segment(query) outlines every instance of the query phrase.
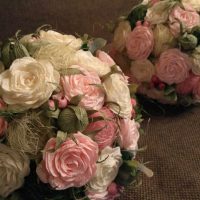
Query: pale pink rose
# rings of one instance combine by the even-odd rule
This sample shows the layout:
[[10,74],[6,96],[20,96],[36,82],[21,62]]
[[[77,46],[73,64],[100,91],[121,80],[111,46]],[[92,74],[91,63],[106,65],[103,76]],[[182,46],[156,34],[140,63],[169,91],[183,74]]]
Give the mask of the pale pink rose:
[[159,0],[150,0],[150,4],[151,6],[161,1]]
[[176,86],[176,89],[177,93],[185,95],[192,93],[193,91],[197,86],[200,80],[200,76],[197,76],[191,73],[189,77],[184,81]]
[[101,109],[104,103],[104,99],[105,95],[103,90],[99,87],[97,86],[101,84],[101,81],[99,77],[96,72],[90,72],[76,65],[74,65],[69,68],[72,68],[78,69],[84,74],[68,75],[61,77],[61,81],[65,97],[69,101],[74,97],[78,95],[83,95],[82,99],[79,104],[81,106],[89,110],[97,110]]
[[[101,50],[97,51],[97,57],[103,62],[109,65],[110,65],[111,68],[113,66],[116,65],[114,61],[110,56],[111,55],[109,55],[103,51],[99,51]],[[124,74],[122,74],[122,80],[126,83],[128,84],[128,81],[129,77]],[[121,71],[122,72],[121,68],[118,66],[117,67],[118,71]]]
[[199,15],[196,11],[186,4],[184,4],[185,9],[184,9],[179,6],[175,6],[171,12],[169,16],[170,29],[173,35],[177,37],[180,33],[180,23],[182,23],[185,28],[190,30],[191,29],[196,26],[200,25],[200,19]]
[[193,90],[194,97],[199,101],[200,99],[200,78],[199,80],[196,84],[196,85]]
[[[0,117],[0,138],[4,136],[6,130],[8,125],[7,121],[2,117]],[[0,110],[4,110],[2,109],[6,108],[6,106],[5,102],[1,99],[0,100]]]
[[95,134],[94,135],[94,139],[97,143],[99,147],[100,150],[102,150],[107,146],[113,147],[112,146],[112,145],[116,138],[117,134],[117,125],[115,119],[114,120],[115,116],[114,113],[107,108],[105,107],[104,106],[101,110],[91,115],[89,118],[95,120],[95,118],[103,117],[102,118],[102,119],[98,121],[91,122],[88,126],[86,130],[86,132],[88,132],[99,131]]
[[154,40],[153,33],[148,24],[145,21],[143,26],[140,21],[139,23],[138,21],[137,25],[129,35],[127,36],[126,45],[127,52],[130,59],[137,60],[147,59],[151,53],[153,49],[154,44]]
[[177,84],[182,82],[188,77],[189,73],[190,68],[191,70],[192,63],[191,63],[187,54],[183,53],[178,49],[169,49],[162,53],[156,66],[156,70],[158,78],[162,81],[170,85],[174,83],[175,83]]
[[102,62],[106,63],[111,66],[115,65],[115,63],[113,59],[105,52],[100,50],[98,50],[96,54],[97,58],[99,58]]
[[67,140],[63,142],[59,148],[52,153],[56,146],[56,138],[51,138],[47,143],[44,150],[43,158],[42,162],[38,165],[37,169],[37,173],[42,182],[50,184],[54,189],[59,190],[63,190],[72,187],[80,187],[86,184],[94,175],[96,171],[96,163],[98,159],[98,145],[92,140],[88,137],[79,132],[73,135],[73,139],[68,138]]
[[108,199],[108,192],[106,191],[101,192],[91,191],[86,191],[86,195],[88,196],[90,200],[110,200],[112,199]]
[[120,128],[119,139],[119,143],[120,147],[129,150],[136,150],[137,148],[137,144],[139,137],[139,130],[138,130],[140,126],[139,123],[135,122],[135,120],[127,119],[121,119],[120,122]]

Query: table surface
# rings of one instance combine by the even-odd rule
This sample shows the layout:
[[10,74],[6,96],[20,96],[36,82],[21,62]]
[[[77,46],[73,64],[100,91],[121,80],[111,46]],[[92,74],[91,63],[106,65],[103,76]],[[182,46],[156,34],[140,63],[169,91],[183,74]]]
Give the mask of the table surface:
[[[130,187],[120,199],[125,200],[196,200],[200,199],[200,108],[194,108],[179,115],[172,117],[152,117],[148,130],[144,136],[141,135],[140,146],[148,145],[148,150],[138,155],[139,158],[151,162],[148,166],[154,171],[154,177],[150,179],[143,177],[143,185],[136,188]],[[126,14],[131,8],[135,4],[140,1],[128,0],[114,0],[110,1],[106,0],[31,0],[14,0],[10,1],[0,0],[0,40],[4,39],[13,35],[20,28],[24,34],[31,32],[41,25],[46,24],[51,24],[56,30],[70,34],[77,33],[81,35],[85,33],[98,37],[104,37],[109,41],[112,35],[108,30],[106,24],[115,21],[119,15]]]

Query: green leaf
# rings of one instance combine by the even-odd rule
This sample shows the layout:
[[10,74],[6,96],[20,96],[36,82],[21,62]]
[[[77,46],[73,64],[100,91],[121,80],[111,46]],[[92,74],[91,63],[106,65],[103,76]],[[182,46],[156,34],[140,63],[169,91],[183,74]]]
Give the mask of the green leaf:
[[67,75],[67,76],[76,75],[81,75],[79,74],[84,75],[85,75],[82,71],[76,68],[65,68],[67,69],[63,69],[59,70],[59,73],[64,76]]
[[60,109],[57,108],[56,110],[47,110],[46,112],[46,116],[50,118],[58,119],[60,112],[61,112]]
[[116,73],[122,75],[123,76],[124,75],[122,71],[120,70],[119,69],[117,65],[113,65],[112,67],[111,65],[111,71],[108,73],[101,77],[103,83],[103,81],[104,81],[111,76],[111,75]]
[[75,96],[71,98],[70,103],[70,104],[74,105],[78,105],[81,101],[85,95],[81,94],[76,96]]
[[76,116],[79,121],[79,130],[82,131],[84,130],[89,123],[89,122],[86,110],[83,108],[79,106],[69,106],[69,108],[73,109],[73,112],[74,110]]
[[132,29],[136,26],[136,22],[139,21],[143,20],[141,21],[143,21],[146,15],[148,7],[148,5],[138,4],[140,5],[135,6],[130,13],[127,18],[131,25]]
[[131,94],[135,94],[136,93],[139,86],[140,85],[134,83],[129,85],[128,86]]
[[174,85],[167,85],[164,90],[164,95],[167,96],[174,92],[175,90],[175,89]]
[[66,139],[67,137],[67,133],[60,131],[58,131],[57,134],[56,141],[56,145],[55,150],[57,150],[60,146]]

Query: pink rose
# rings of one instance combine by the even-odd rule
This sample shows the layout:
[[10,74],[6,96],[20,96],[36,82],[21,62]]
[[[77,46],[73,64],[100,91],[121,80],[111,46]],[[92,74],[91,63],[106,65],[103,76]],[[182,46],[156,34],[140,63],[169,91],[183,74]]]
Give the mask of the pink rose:
[[200,76],[197,76],[191,73],[187,79],[181,83],[177,85],[176,89],[177,93],[185,95],[192,93],[193,91],[197,86],[200,80]]
[[[109,67],[113,67],[112,66],[116,65],[116,63],[114,61],[106,52],[102,51],[98,50],[100,51],[97,51],[97,56],[99,59],[100,60],[105,63],[111,66]],[[129,77],[127,76],[124,75],[126,74],[122,74],[122,80],[126,83],[128,84],[128,81]],[[117,69],[122,72],[121,68],[118,66],[117,65]]]
[[105,95],[103,91],[100,87],[97,86],[101,84],[101,81],[99,77],[96,72],[89,72],[82,68],[78,66],[75,65],[70,67],[71,68],[79,69],[83,74],[69,75],[62,77],[61,78],[62,85],[66,99],[69,101],[75,96],[79,95],[83,95],[83,97],[80,103],[78,104],[89,110],[97,110],[101,109],[104,103],[104,99]]
[[177,37],[179,35],[180,31],[180,23],[182,23],[184,28],[189,29],[191,29],[196,26],[199,25],[200,25],[200,19],[199,15],[195,10],[191,9],[191,7],[185,4],[184,5],[185,9],[184,9],[179,6],[175,6],[171,12],[169,16],[170,28],[173,35]]
[[148,24],[146,23],[148,22],[144,22],[144,25],[141,24],[141,22],[137,22],[137,25],[129,35],[127,36],[126,45],[127,52],[130,59],[137,60],[147,59],[151,53],[153,49],[154,44],[154,40],[153,33]]
[[[4,136],[6,130],[8,125],[7,121],[2,117],[0,117],[0,138]],[[0,110],[4,109],[5,107],[6,109],[6,105],[5,103],[1,98],[0,100]]]
[[73,135],[74,140],[69,138],[64,142],[61,145],[55,152],[50,152],[55,148],[56,144],[56,138],[51,138],[47,143],[44,150],[43,158],[42,162],[38,165],[37,169],[37,173],[42,182],[50,184],[54,189],[59,190],[63,190],[72,187],[80,187],[86,184],[94,175],[96,171],[96,163],[98,159],[98,145],[88,137],[79,132]]
[[194,97],[198,100],[200,100],[200,78],[197,83],[196,84],[196,85],[193,90]]
[[102,62],[106,63],[111,66],[115,65],[115,62],[114,61],[106,52],[98,50],[96,54],[97,58],[99,58]]
[[182,82],[188,77],[190,68],[191,68],[192,63],[191,63],[187,54],[183,53],[178,49],[169,49],[162,53],[156,66],[157,75],[160,80],[170,85],[174,83],[178,83],[177,84]]
[[[105,107],[104,106],[101,110],[91,115],[90,118],[91,119],[95,120],[95,118],[103,117],[98,121],[96,121],[89,124],[86,130],[86,132],[89,132],[98,131],[94,136],[94,140],[96,141],[98,145],[100,150],[102,150],[107,146],[111,146],[112,148],[112,145],[116,138],[117,132],[117,125],[115,120],[114,119],[115,116],[114,115],[112,111]],[[106,119],[103,119],[104,118]]]
[[135,120],[125,119],[121,119],[120,122],[120,126],[119,141],[120,147],[129,150],[136,150],[137,146],[137,144],[139,137],[139,123],[135,122]]
[[150,5],[152,6],[157,3],[161,1],[159,0],[150,0]]

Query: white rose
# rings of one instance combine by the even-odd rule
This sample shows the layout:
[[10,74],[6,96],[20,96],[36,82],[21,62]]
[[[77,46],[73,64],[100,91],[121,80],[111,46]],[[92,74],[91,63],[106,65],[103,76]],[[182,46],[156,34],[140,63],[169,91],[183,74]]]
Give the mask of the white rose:
[[120,116],[124,118],[130,118],[131,116],[132,107],[131,102],[130,92],[126,82],[123,76],[119,74],[113,74],[104,80],[103,85],[106,92],[106,101],[109,102],[116,102],[114,103],[110,103],[109,106],[112,111]]
[[200,11],[200,1],[198,0],[182,0],[182,3],[190,5],[197,11]]
[[97,163],[97,168],[95,176],[93,177],[89,183],[89,189],[88,187],[89,192],[98,193],[103,193],[107,191],[107,188],[112,182],[116,177],[118,173],[119,167],[121,166],[122,162],[122,157],[119,146],[115,148],[107,147],[103,149],[99,158],[100,163]]
[[159,24],[164,23],[168,20],[169,14],[169,12],[173,7],[176,3],[175,1],[173,2],[172,0],[172,2],[168,0],[164,0],[159,2],[158,2],[151,7],[147,10],[146,19],[148,21],[152,24]]
[[192,68],[192,72],[196,75],[200,75],[200,46],[198,46],[194,51],[191,56],[192,61],[193,63]]
[[19,188],[23,185],[24,181],[24,177],[28,175],[30,171],[29,166],[29,161],[27,157],[26,156],[19,153],[5,145],[0,143],[0,178],[0,197],[6,197],[15,190]]
[[131,73],[133,76],[134,77],[140,82],[150,82],[152,77],[155,73],[155,66],[147,59],[145,60],[138,60],[134,61],[131,63],[131,67],[130,69]]
[[40,39],[47,42],[52,43],[61,43],[67,45],[76,50],[80,49],[83,43],[81,39],[79,38],[74,37],[76,36],[70,35],[64,35],[55,31],[49,30],[50,31],[45,31],[41,30],[40,33]]
[[52,93],[56,88],[56,84],[60,84],[59,83],[60,76],[58,72],[54,70],[52,65],[46,61],[37,61],[30,57],[25,57],[20,59],[16,59],[12,64],[9,70],[7,70],[0,74],[0,89],[3,100],[9,105],[9,109],[18,110],[26,110],[32,108],[37,108],[41,105],[48,100]]
[[93,71],[97,73],[100,77],[105,75],[106,74],[110,72],[110,66],[108,64],[101,61],[96,57],[94,57],[90,51],[87,51],[79,50],[71,57],[68,64],[69,66],[74,65],[78,65],[84,68],[88,71]]

